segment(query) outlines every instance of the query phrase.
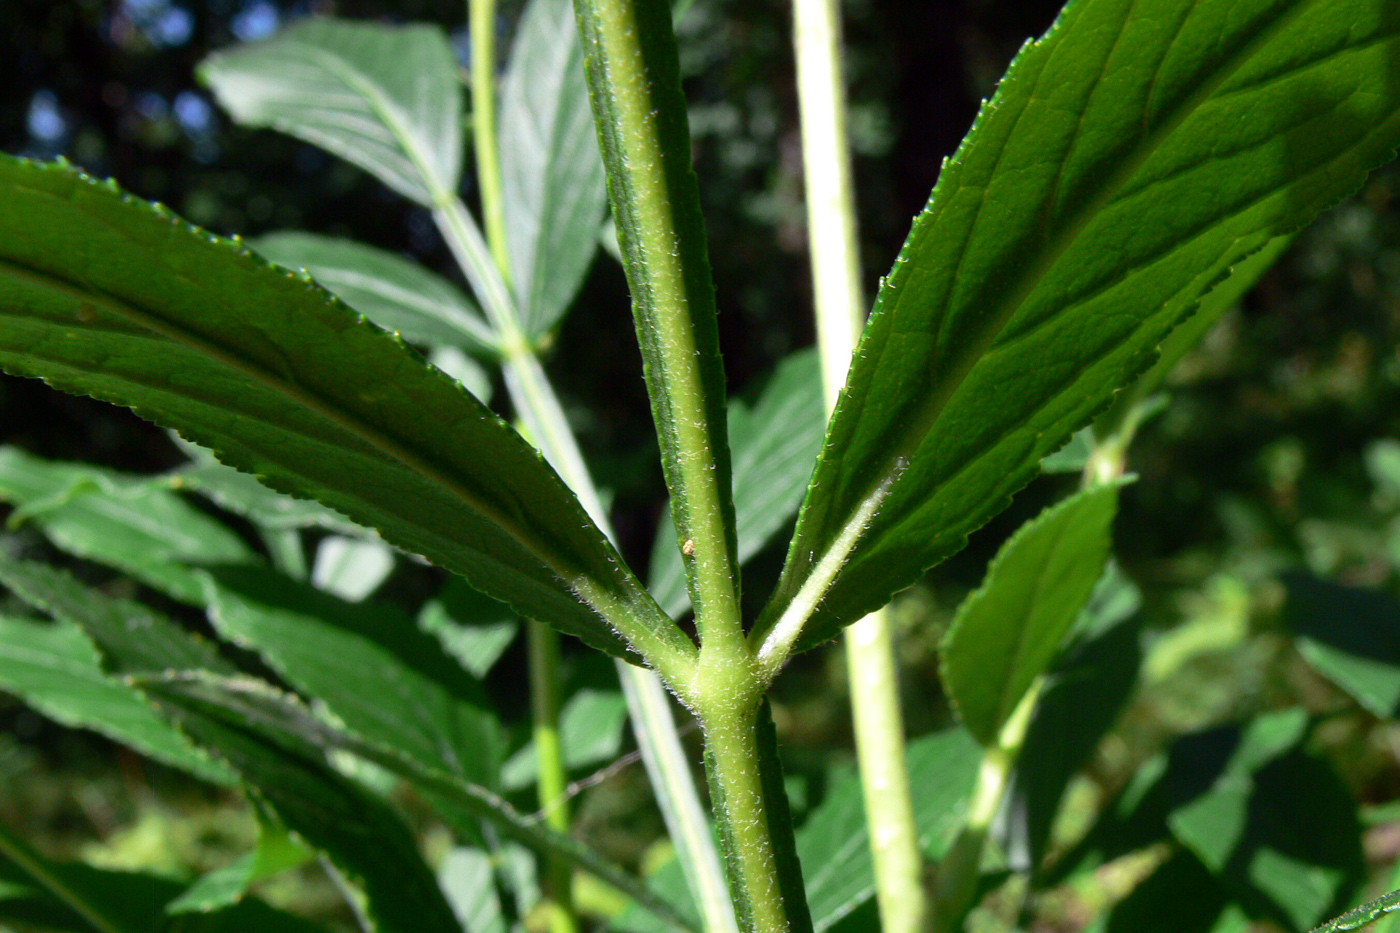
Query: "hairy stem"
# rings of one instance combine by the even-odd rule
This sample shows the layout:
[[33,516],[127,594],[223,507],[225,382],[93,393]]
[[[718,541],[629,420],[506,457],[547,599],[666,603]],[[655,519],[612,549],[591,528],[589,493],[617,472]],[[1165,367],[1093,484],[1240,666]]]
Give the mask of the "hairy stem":
[[[819,351],[828,412],[835,407],[866,315],[861,287],[855,204],[848,142],[845,93],[841,65],[840,9],[837,0],[794,0],[794,28],[809,240]],[[874,868],[878,904],[884,933],[920,933],[927,922],[927,901],[922,881],[923,869],[910,792],[893,640],[887,612],[879,609],[846,629],[845,642],[855,738]]]

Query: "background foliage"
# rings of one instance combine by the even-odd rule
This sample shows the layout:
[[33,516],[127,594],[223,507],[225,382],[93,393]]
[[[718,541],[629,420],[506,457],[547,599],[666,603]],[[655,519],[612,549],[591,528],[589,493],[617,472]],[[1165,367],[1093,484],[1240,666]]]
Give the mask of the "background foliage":
[[[1024,919],[1042,929],[1077,929],[1146,878],[1107,921],[1113,929],[1142,929],[1154,887],[1189,884],[1199,895],[1177,929],[1218,925],[1241,887],[1253,890],[1255,923],[1306,927],[1314,904],[1251,882],[1249,860],[1195,828],[1229,818],[1233,777],[1262,789],[1257,806],[1291,806],[1270,783],[1290,760],[1309,777],[1322,820],[1317,845],[1341,879],[1321,901],[1384,885],[1400,848],[1395,700],[1385,676],[1360,677],[1347,661],[1362,652],[1384,674],[1400,664],[1400,647],[1375,635],[1395,629],[1400,579],[1400,214],[1394,206],[1400,174],[1392,167],[1308,230],[1250,295],[1172,374],[1169,406],[1141,431],[1128,464],[1141,478],[1121,491],[1115,538],[1117,566],[1140,590],[1141,607],[1109,646],[1086,638],[1079,648],[1141,655],[1139,685],[1121,684],[1122,710],[1107,739],[1085,750],[1085,768],[1062,767],[1068,809],[1055,827],[1007,816],[1001,836],[1010,868],[1040,846],[1062,847],[1061,872],[1102,860],[1107,867],[1062,885],[1052,876]],[[316,2],[133,0],[7,0],[0,12],[0,150],[47,158],[60,154],[211,229],[248,236],[289,227],[350,237],[451,268],[429,217],[357,170],[287,137],[232,127],[191,73],[206,53],[312,12],[441,23],[467,61],[463,4],[430,0]],[[695,0],[680,23],[682,60],[719,296],[721,336],[732,391],[753,385],[782,355],[812,342],[787,3],[772,0]],[[854,0],[846,5],[856,167],[867,270],[883,272],[972,114],[1023,38],[1043,31],[1059,7],[1053,0]],[[226,794],[194,784],[88,733],[69,731],[0,695],[0,820],[54,855],[189,880],[251,848],[257,820]],[[557,341],[571,349],[551,366],[597,476],[609,478],[622,550],[641,567],[664,499],[639,363],[620,269],[600,260]],[[1073,487],[1072,476],[1040,479],[960,554],[896,601],[906,711],[914,736],[953,721],[939,687],[935,646],[1000,543],[1023,521]],[[44,456],[152,473],[184,459],[165,434],[127,413],[5,377],[0,383],[0,440]],[[778,684],[774,708],[799,817],[841,790],[850,747],[843,668],[826,649],[799,657]],[[640,769],[623,758],[583,791],[574,828],[619,860],[646,864],[660,831]],[[349,922],[339,896],[317,869],[270,881],[261,893],[336,923]],[[586,652],[569,652],[572,702],[603,704],[578,717],[620,723],[606,664]],[[520,726],[509,748],[524,745],[523,652],[517,644],[492,671],[487,690]],[[437,572],[402,562],[379,595],[414,611],[442,582]],[[997,929],[1015,921],[1022,894],[1013,883],[993,892],[973,921]],[[31,526],[12,522],[0,543],[9,553],[63,561]],[[629,750],[606,738],[576,765],[582,779]],[[778,550],[751,566],[749,593],[765,593],[782,560]],[[1138,849],[1134,826],[1168,824],[1174,842]],[[1118,816],[1074,846],[1101,805],[1117,798]],[[1345,645],[1325,619],[1341,604],[1356,627]],[[519,6],[505,2],[501,38],[507,38]],[[111,575],[82,564],[86,580],[110,585]],[[435,831],[425,812],[419,827],[432,847]],[[1064,708],[1050,692],[1042,720]]]

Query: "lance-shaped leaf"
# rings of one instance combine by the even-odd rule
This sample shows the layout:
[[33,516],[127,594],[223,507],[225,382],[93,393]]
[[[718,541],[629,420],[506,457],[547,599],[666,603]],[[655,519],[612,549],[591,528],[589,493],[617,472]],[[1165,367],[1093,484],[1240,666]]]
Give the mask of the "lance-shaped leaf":
[[943,683],[968,730],[985,746],[995,745],[1001,728],[1037,677],[1048,669],[1064,639],[1087,602],[1107,561],[1119,487],[1116,483],[1080,492],[1026,523],[1001,548],[990,565],[983,586],[965,599],[939,648]]
[[159,717],[144,698],[102,669],[100,657],[81,628],[68,622],[46,623],[0,615],[0,692],[13,694],[50,719],[70,727],[91,729],[148,757],[219,785],[236,784],[236,778],[227,768],[202,753]]
[[462,91],[455,58],[441,29],[428,25],[392,26],[312,18],[289,27],[268,40],[211,55],[200,67],[199,77],[212,88],[221,103],[241,124],[274,128],[313,143],[361,167],[398,192],[431,207],[454,197],[459,183],[462,152]]
[[262,741],[299,759],[315,760],[321,752],[343,751],[377,764],[413,784],[437,805],[450,807],[442,815],[457,824],[463,816],[489,821],[508,836],[541,853],[551,854],[574,864],[623,891],[664,922],[667,929],[685,933],[690,929],[670,905],[645,889],[638,880],[578,842],[518,813],[507,801],[488,790],[395,751],[346,732],[316,716],[300,702],[254,679],[195,674],[139,677],[140,688],[163,705],[195,717],[260,736]]
[[[741,564],[758,554],[795,514],[820,447],[826,418],[817,354],[804,349],[784,359],[751,406],[739,399],[730,399],[727,412],[733,471],[733,489],[738,555]],[[666,509],[659,525],[651,557],[650,588],[659,605],[674,617],[688,608],[684,571],[670,514]]]
[[251,793],[276,812],[288,828],[325,853],[364,890],[370,914],[380,933],[410,933],[414,931],[461,933],[456,920],[404,821],[383,801],[332,767],[319,750],[296,741],[295,737],[272,731],[254,717],[227,717],[217,708],[192,702],[174,703],[161,693],[162,707],[192,739],[215,753],[243,776]]
[[283,232],[260,237],[250,243],[263,257],[291,270],[307,269],[320,284],[385,330],[397,331],[408,342],[433,346],[449,345],[464,348],[478,355],[492,355],[495,338],[477,306],[451,282],[416,263],[379,249],[349,240],[297,232]]
[[671,653],[693,651],[690,641],[659,612],[563,483],[512,429],[447,377],[427,366],[397,339],[361,319],[308,280],[278,270],[242,247],[190,227],[165,212],[61,166],[42,166],[6,157],[0,168],[0,370],[43,378],[57,388],[130,406],[147,418],[170,425],[280,491],[314,498],[381,532],[388,541],[474,580],[480,589],[605,650],[621,654],[624,646],[605,617],[635,639]]
[[321,703],[351,731],[436,768],[488,787],[496,783],[501,741],[498,726],[480,687],[441,648],[438,642],[389,605],[349,604],[277,574],[233,571],[210,574],[210,619],[223,637],[259,653],[282,678]]
[[520,306],[523,329],[530,335],[540,334],[552,327],[568,308],[598,248],[598,232],[606,207],[604,171],[588,97],[573,5],[569,0],[531,0],[520,21],[503,84],[500,123],[503,211],[505,215],[512,285]]
[[79,557],[118,568],[174,598],[191,603],[200,601],[201,590],[197,575],[189,565],[242,563],[253,559],[253,553],[230,529],[193,507],[165,486],[161,478],[131,475],[84,464],[43,460],[14,447],[0,448],[0,501],[12,502],[18,508],[12,520],[34,521],[57,547]]
[[948,163],[881,290],[833,420],[775,598],[758,625],[760,638],[789,610],[810,618],[798,646],[817,644],[915,581],[925,569],[953,552],[1036,473],[1037,464],[1110,401],[1113,392],[1151,364],[1154,350],[1230,267],[1358,188],[1367,172],[1391,158],[1400,140],[1400,6],[1384,0],[1073,0],[1047,35],[1022,50],[955,156]]

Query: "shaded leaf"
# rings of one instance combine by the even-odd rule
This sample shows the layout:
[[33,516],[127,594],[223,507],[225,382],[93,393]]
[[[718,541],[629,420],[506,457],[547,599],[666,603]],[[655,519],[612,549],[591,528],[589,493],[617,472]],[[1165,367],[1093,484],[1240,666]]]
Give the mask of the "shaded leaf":
[[1102,574],[1111,543],[1111,529],[1120,483],[1080,491],[1025,524],[997,551],[981,587],[964,600],[940,646],[940,668],[943,685],[968,730],[984,745],[994,745],[1003,726],[1034,681],[1047,670]]
[[[1400,135],[1400,9],[1388,0],[1080,0],[1068,5],[1046,37],[1025,46],[951,160],[880,291],[808,494],[778,590],[759,622],[760,637],[780,618],[816,568],[839,559],[839,572],[802,636],[802,648],[827,640],[954,551],[1034,475],[1041,460],[1108,404],[1114,391],[1150,366],[1157,345],[1237,263],[1358,188],[1367,172],[1393,157]],[[862,533],[850,554],[838,545],[857,529]]]
[[476,305],[451,282],[416,263],[382,250],[349,240],[299,232],[281,232],[252,239],[249,244],[265,258],[291,270],[307,269],[317,282],[379,326],[398,333],[408,342],[433,346],[445,345],[462,347],[478,355],[493,353],[494,337]]
[[573,5],[569,0],[530,0],[519,22],[502,88],[499,129],[502,176],[502,208],[505,216],[512,285],[527,335],[540,335],[555,325],[570,305],[598,249],[598,231],[607,206],[603,165],[587,91]]
[[165,906],[166,913],[207,913],[242,902],[253,884],[306,863],[315,855],[280,827],[272,825],[271,820],[263,820],[257,846],[254,850],[223,867],[204,875]]
[[1296,644],[1301,655],[1322,675],[1353,697],[1362,707],[1381,719],[1392,719],[1400,712],[1400,604],[1383,592],[1340,585],[1301,573],[1287,573],[1282,578],[1287,588],[1286,616],[1297,637]]
[[[797,833],[797,846],[807,880],[806,891],[816,933],[826,930],[874,899],[875,889],[870,844],[859,775],[851,773],[833,783],[822,802]],[[965,729],[952,729],[910,741],[907,754],[920,848],[934,862],[945,854],[960,826],[963,808],[971,794],[982,755],[980,748]]]
[[387,540],[475,580],[480,588],[605,650],[622,654],[622,642],[600,612],[639,638],[652,635],[679,652],[693,651],[688,639],[657,611],[565,486],[511,428],[392,337],[366,324],[315,286],[279,272],[237,245],[196,231],[155,208],[66,169],[3,158],[0,166],[0,368],[17,375],[40,376],[59,388],[129,405],[145,416],[169,424],[280,490],[315,498],[382,532]]
[[374,743],[397,750],[425,765],[488,787],[496,784],[500,750],[499,726],[479,686],[443,653],[437,643],[389,605],[350,605],[294,581],[271,574],[221,573],[211,576],[210,619],[222,636],[259,654],[283,679],[322,703],[349,730]]
[[313,18],[292,25],[266,41],[241,46],[211,55],[201,65],[198,74],[237,121],[246,125],[271,127],[315,144],[368,171],[395,190],[427,206],[436,206],[445,197],[453,197],[459,184],[462,152],[462,91],[455,58],[442,30],[428,25],[390,26],[383,23]]
[[0,447],[0,498],[19,507],[10,521],[33,520],[59,548],[79,557],[116,567],[183,602],[199,602],[200,586],[196,575],[186,564],[245,563],[253,558],[252,552],[231,530],[196,509],[164,486],[159,478],[122,474],[96,466],[44,460],[13,447]]
[[45,623],[0,616],[0,690],[13,694],[44,715],[66,726],[93,730],[144,755],[215,784],[230,785],[237,780],[230,771],[195,748],[156,714],[147,700],[104,671],[97,652],[81,628],[67,622]]
[[507,606],[472,589],[459,580],[454,579],[447,582],[437,596],[423,605],[417,620],[420,628],[436,637],[445,651],[456,659],[474,678],[483,679],[519,632],[519,619]]
[[465,931],[469,933],[508,933],[498,892],[495,885],[495,873],[490,855],[480,849],[457,847],[449,851],[438,869],[438,881]]
[[[558,730],[564,766],[570,771],[609,761],[618,755],[622,740],[622,731],[627,715],[626,704],[620,692],[583,689],[571,696],[560,712]],[[538,777],[537,757],[533,740],[508,759],[501,769],[501,786],[509,792],[533,785]]]

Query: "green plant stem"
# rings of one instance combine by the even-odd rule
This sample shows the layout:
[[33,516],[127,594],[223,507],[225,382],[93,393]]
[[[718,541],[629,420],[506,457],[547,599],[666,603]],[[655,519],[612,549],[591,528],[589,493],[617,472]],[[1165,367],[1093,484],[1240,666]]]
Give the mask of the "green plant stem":
[[726,427],[723,370],[719,355],[714,295],[694,173],[669,5],[663,0],[575,0],[590,92],[609,178],[609,192],[633,302],[633,309],[679,544],[684,541],[685,567],[703,653],[714,652],[730,665],[748,659],[739,606],[739,578]]
[[[840,9],[836,0],[794,0],[794,30],[809,241],[820,361],[828,410],[834,409],[864,322],[855,203],[852,180],[842,68]],[[923,885],[923,867],[910,792],[893,640],[887,611],[878,610],[846,629],[845,646],[857,753],[874,868],[878,904],[884,933],[920,933],[927,923],[927,900]]]
[[743,695],[745,685],[736,682],[729,701],[722,699],[698,712],[705,731],[708,770],[713,801],[727,839],[730,877],[736,889],[736,900],[744,901],[747,933],[788,933],[789,927],[766,804],[756,733],[758,701]]
[[471,93],[473,142],[485,232],[491,253],[504,279],[509,282],[509,269],[502,198],[502,189],[496,126],[495,53],[496,0],[468,0],[471,44]]
[[76,889],[54,871],[48,862],[34,852],[27,844],[0,825],[0,855],[7,859],[31,878],[48,893],[67,906],[102,933],[137,933],[114,919],[107,916],[80,891]]
[[[567,777],[559,734],[558,722],[561,703],[559,670],[560,648],[559,636],[553,629],[535,620],[527,620],[532,715],[534,720],[533,736],[538,766],[537,796],[547,825],[560,833],[568,834],[570,825],[567,789]],[[576,933],[578,927],[573,908],[571,888],[572,871],[568,862],[556,856],[547,856],[544,887],[551,902],[550,933]]]
[[1003,726],[996,743],[985,750],[976,785],[959,835],[938,868],[932,925],[936,933],[952,933],[961,928],[962,921],[973,905],[978,888],[984,844],[992,822],[998,812],[1013,768],[1020,753],[1033,712],[1044,683],[1043,674],[1032,685]]

